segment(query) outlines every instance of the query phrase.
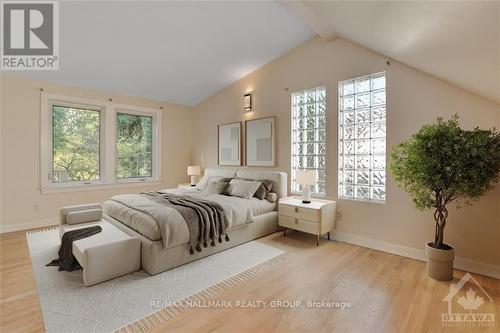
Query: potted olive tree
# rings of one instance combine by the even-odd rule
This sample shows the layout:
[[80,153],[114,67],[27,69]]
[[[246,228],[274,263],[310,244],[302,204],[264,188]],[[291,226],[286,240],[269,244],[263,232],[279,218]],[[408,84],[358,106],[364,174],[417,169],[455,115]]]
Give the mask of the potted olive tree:
[[453,276],[453,270],[454,248],[444,242],[444,230],[447,222],[449,206],[453,203],[458,208],[462,205],[469,205],[493,187],[499,178],[500,162],[500,134],[495,129],[487,130],[476,128],[472,131],[459,128],[458,115],[455,114],[450,120],[446,121],[439,117],[434,124],[424,126],[407,140],[392,148],[390,169],[398,185],[403,187],[411,196],[416,208],[420,210],[434,209],[435,229],[435,236],[434,241],[427,243],[426,250],[428,275],[437,280],[451,280]]

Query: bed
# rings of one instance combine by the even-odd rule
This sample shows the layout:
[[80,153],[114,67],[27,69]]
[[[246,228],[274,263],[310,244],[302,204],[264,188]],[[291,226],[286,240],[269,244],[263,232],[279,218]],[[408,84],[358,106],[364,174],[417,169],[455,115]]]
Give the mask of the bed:
[[[121,230],[132,236],[139,238],[141,242],[141,258],[142,268],[150,274],[155,274],[216,253],[277,231],[277,203],[279,198],[287,196],[287,174],[279,171],[221,169],[216,168],[205,169],[205,176],[214,177],[241,178],[255,180],[268,180],[272,182],[272,192],[276,193],[276,202],[271,202],[253,197],[249,199],[213,194],[208,194],[194,188],[165,189],[161,192],[197,197],[215,202],[221,205],[227,218],[226,231],[229,237],[229,241],[224,241],[213,246],[204,247],[201,252],[189,253],[189,234],[185,222],[181,223],[174,210],[168,212],[173,216],[165,216],[170,220],[160,228],[157,222],[150,217],[126,206],[129,200],[141,200],[137,196],[123,195],[114,197],[103,203],[104,218]],[[133,203],[138,206],[145,205],[151,205],[151,202],[145,201]]]

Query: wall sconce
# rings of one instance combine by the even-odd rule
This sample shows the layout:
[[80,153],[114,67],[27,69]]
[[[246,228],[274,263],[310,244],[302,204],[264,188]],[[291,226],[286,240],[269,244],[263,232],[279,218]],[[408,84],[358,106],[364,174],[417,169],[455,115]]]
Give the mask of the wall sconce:
[[252,107],[252,97],[250,93],[244,95],[244,110],[247,111],[251,111]]

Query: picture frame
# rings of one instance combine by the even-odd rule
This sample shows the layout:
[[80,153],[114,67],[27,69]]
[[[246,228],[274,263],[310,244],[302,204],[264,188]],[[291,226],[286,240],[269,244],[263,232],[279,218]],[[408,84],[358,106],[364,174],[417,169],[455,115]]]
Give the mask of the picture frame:
[[275,166],[275,116],[262,118],[245,121],[245,162],[247,166],[264,166],[271,167]]
[[217,135],[218,149],[218,165],[223,166],[242,166],[242,152],[241,154],[242,146],[241,140],[242,138],[242,122],[233,122],[235,123],[222,124],[218,125]]

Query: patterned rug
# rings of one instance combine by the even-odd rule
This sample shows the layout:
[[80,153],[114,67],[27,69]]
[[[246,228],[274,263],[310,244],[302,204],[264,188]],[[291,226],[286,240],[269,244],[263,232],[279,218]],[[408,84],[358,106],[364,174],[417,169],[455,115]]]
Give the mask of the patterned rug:
[[[230,288],[279,263],[284,260],[283,251],[256,241],[252,241],[244,244],[162,273],[152,276],[143,271],[137,272],[89,287],[83,284],[82,271],[66,272],[59,272],[57,267],[44,267],[49,262],[56,257],[59,247],[58,228],[28,233],[27,237],[33,269],[45,327],[47,332],[66,333],[75,332],[110,332],[118,330],[125,332],[142,332],[174,316],[183,309],[180,301],[192,299],[206,299],[223,290]],[[175,304],[167,308],[163,306]]]

